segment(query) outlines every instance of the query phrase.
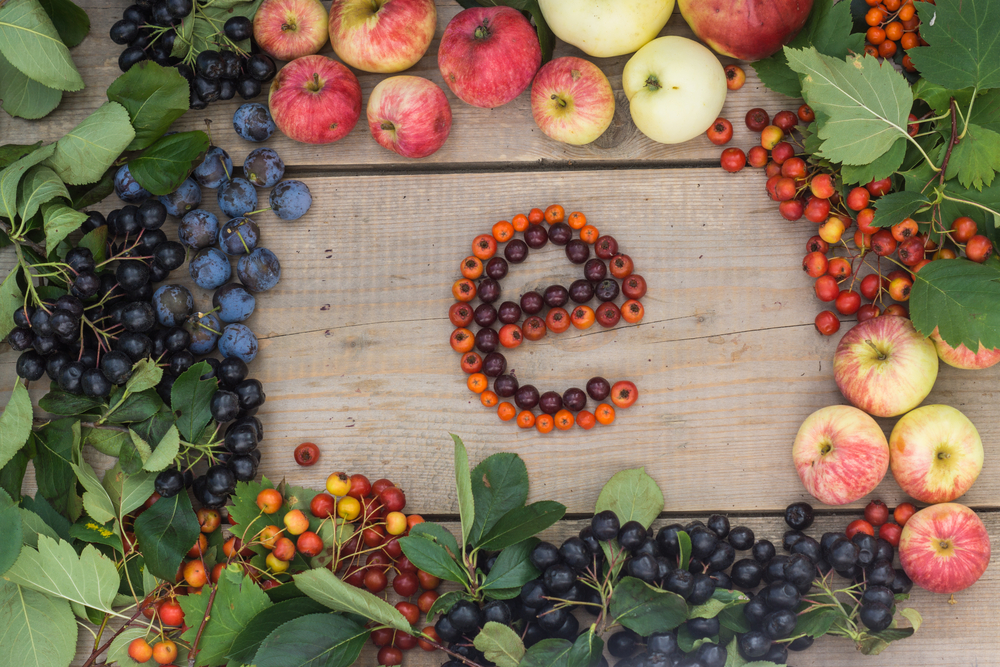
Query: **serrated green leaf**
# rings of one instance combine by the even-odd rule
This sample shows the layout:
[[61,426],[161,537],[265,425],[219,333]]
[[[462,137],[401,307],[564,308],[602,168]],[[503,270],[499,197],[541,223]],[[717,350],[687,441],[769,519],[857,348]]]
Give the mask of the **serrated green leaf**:
[[906,138],[907,120],[913,100],[907,80],[890,66],[883,67],[879,59],[870,56],[849,58],[847,62],[821,54],[814,48],[798,50],[784,47],[791,68],[802,74],[803,96],[817,114],[825,119],[820,125],[819,137],[823,142],[818,154],[833,161],[854,165],[869,164],[887,152],[899,137]]
[[[21,498],[22,509],[35,516],[29,517],[22,514],[22,524],[25,528],[26,543],[28,543],[28,528],[35,534],[42,533],[54,538],[62,539],[66,541],[72,541],[68,531],[71,524],[70,520],[55,510],[39,493],[33,498],[27,495]],[[40,529],[39,522],[47,526],[49,530]],[[30,546],[37,547],[37,537]]]
[[900,610],[901,615],[911,622],[912,627],[914,631],[918,631],[923,621],[921,614],[915,608],[905,608]]
[[400,612],[387,602],[365,591],[346,584],[327,568],[307,571],[293,576],[293,580],[300,591],[309,597],[335,611],[355,614],[404,632],[412,632],[410,625]]
[[837,620],[842,617],[840,613],[830,607],[812,610],[798,615],[796,624],[792,636],[807,635],[814,638],[820,637],[826,634]]
[[28,463],[31,459],[28,448],[23,448],[16,452],[14,456],[0,469],[0,488],[7,492],[14,500],[21,500],[21,492]]
[[20,181],[28,170],[52,156],[55,151],[55,144],[50,144],[28,153],[6,167],[0,174],[0,216],[6,217],[11,220],[15,219],[18,213],[18,205],[17,205]]
[[72,465],[74,453],[79,451],[81,438],[80,421],[72,418],[54,420],[34,433],[35,445],[35,472],[38,491],[58,512],[66,512],[69,499],[75,489],[75,475]]
[[111,547],[123,554],[123,546],[121,537],[116,526],[116,519],[103,525],[85,516],[70,526],[69,533],[71,537],[88,543],[101,544]]
[[593,626],[586,632],[582,633],[576,638],[570,651],[567,656],[567,667],[596,667],[601,661],[604,644],[603,640],[595,634]]
[[527,506],[516,508],[504,515],[484,538],[479,546],[482,550],[493,551],[503,549],[523,541],[553,525],[565,515],[566,507],[554,501],[540,501]]
[[950,101],[953,96],[960,109],[966,109],[972,97],[973,88],[957,90],[943,87],[924,78],[920,78],[912,87],[914,99],[924,100],[932,109],[939,113],[947,111],[950,107]]
[[139,184],[154,195],[166,195],[177,189],[201,161],[209,147],[208,135],[201,131],[192,131],[163,136],[150,145],[140,156],[129,161],[129,168],[132,175]]
[[59,389],[53,389],[39,400],[39,408],[52,414],[64,416],[75,416],[89,412],[102,405],[103,401],[97,398],[80,395],[70,394]]
[[178,377],[171,388],[171,406],[176,416],[176,424],[182,438],[189,442],[194,442],[211,419],[210,403],[219,383],[215,378],[202,381],[201,376],[208,372],[210,366],[205,362],[197,362]]
[[844,182],[850,184],[863,184],[889,177],[902,166],[909,144],[905,139],[899,138],[892,145],[889,150],[871,163],[864,165],[842,165],[841,176]]
[[12,317],[17,309],[23,307],[23,295],[17,283],[17,277],[20,273],[16,270],[11,270],[0,285],[0,339],[5,339],[14,326]]
[[455,559],[461,559],[461,553],[458,547],[458,542],[452,533],[439,524],[432,522],[423,522],[410,529],[408,535],[415,538],[418,537],[425,539],[431,540],[444,547],[451,557]]
[[82,185],[75,185],[68,188],[73,198],[72,208],[80,210],[97,204],[114,192],[114,176],[118,168],[111,165],[97,181]]
[[644,467],[617,472],[605,485],[600,493],[595,506],[595,513],[610,510],[614,511],[622,524],[631,521],[637,521],[647,529],[663,510],[664,504],[663,495],[655,481],[645,472]]
[[483,653],[487,659],[498,667],[517,667],[525,653],[525,647],[519,635],[508,626],[495,622],[487,622],[476,636],[473,643],[476,649]]
[[463,569],[442,546],[433,541],[419,537],[402,537],[399,542],[404,554],[420,569],[440,578],[458,583],[467,582],[468,578]]
[[475,503],[472,491],[467,452],[463,442],[457,435],[451,434],[454,444],[454,459],[457,495],[461,525],[461,539],[459,544],[461,550],[468,542],[475,515]]
[[134,138],[135,134],[126,109],[116,102],[109,102],[102,105],[72,130],[56,142],[54,154],[46,161],[67,184],[82,185],[98,181]]
[[539,577],[541,573],[534,566],[530,560],[531,551],[540,541],[536,538],[531,538],[503,549],[498,556],[486,579],[482,584],[481,589],[488,592],[522,587],[525,583]]
[[140,392],[153,388],[159,383],[162,378],[163,370],[151,359],[142,359],[133,365],[132,370],[132,374],[126,384],[126,389],[134,393]]
[[180,439],[179,434],[175,426],[171,426],[167,433],[160,441],[149,457],[143,465],[143,469],[152,472],[158,472],[163,470],[172,465],[179,452],[180,444]]
[[48,87],[28,77],[16,68],[0,52],[0,100],[3,110],[14,117],[29,119],[38,119],[47,115],[57,107],[62,98],[62,91]]
[[877,655],[889,647],[891,642],[900,640],[911,636],[914,632],[914,628],[893,628],[877,632],[868,632],[862,634],[856,643],[859,651],[865,655]]
[[909,303],[912,323],[917,330],[927,337],[937,328],[942,338],[954,348],[961,344],[972,350],[978,350],[980,344],[989,349],[1000,347],[1000,310],[996,305],[1000,300],[1000,269],[991,264],[979,264],[963,259],[932,262],[916,273]]
[[17,560],[21,550],[23,539],[23,530],[20,509],[17,504],[6,491],[0,489],[0,535],[3,535],[3,539],[0,543],[0,575],[6,572]]
[[81,461],[79,465],[71,464],[77,478],[86,490],[83,496],[83,506],[89,515],[101,523],[105,523],[113,519],[116,515],[114,506],[104,487],[98,479],[93,469],[87,461]]
[[941,0],[936,4],[915,4],[920,22],[920,35],[929,45],[908,50],[908,54],[923,78],[947,88],[976,88],[981,89],[1000,88],[1000,41],[997,37],[996,27],[1000,24],[1000,5],[990,0]]
[[61,39],[66,46],[71,49],[80,44],[87,35],[90,29],[90,20],[86,12],[70,0],[38,0],[52,21]]
[[140,550],[146,561],[146,566],[150,573],[163,580],[173,581],[180,564],[200,533],[200,527],[187,494],[182,492],[170,498],[160,498],[141,514],[134,522],[134,530]]
[[38,535],[38,549],[24,548],[15,564],[2,577],[20,586],[106,612],[112,611],[112,603],[120,582],[114,561],[103,556],[95,547],[88,545],[78,554],[68,542],[54,540],[44,535]]
[[342,615],[326,613],[307,615],[287,622],[272,631],[261,644],[254,661],[258,665],[267,665],[271,667],[348,667],[356,661],[366,641],[370,635],[370,631]]
[[46,249],[51,253],[58,243],[79,227],[88,218],[84,213],[77,211],[59,202],[50,202],[42,205],[42,209],[44,224]]
[[129,434],[127,430],[121,430],[114,429],[101,427],[103,428],[85,428],[81,431],[84,444],[90,445],[105,455],[118,457],[123,443],[130,440]]
[[945,175],[947,179],[956,177],[964,187],[980,190],[992,184],[996,170],[1000,172],[1000,133],[969,122],[966,135],[953,148]]
[[33,414],[31,401],[26,388],[20,381],[16,380],[9,400],[0,418],[0,467],[4,466],[25,444],[30,436]]
[[523,460],[516,454],[502,452],[492,455],[478,464],[471,473],[471,481],[475,510],[475,516],[470,534],[470,542],[473,546],[477,545],[496,523],[508,512],[525,504],[529,490],[527,470]]
[[38,536],[43,534],[53,539],[58,539],[58,536],[53,528],[46,523],[37,513],[21,507],[20,511],[22,523],[22,539],[24,544],[33,548],[37,548]]
[[687,605],[683,598],[676,594],[652,588],[640,580],[630,577],[624,577],[615,587],[609,611],[611,615],[618,622],[643,636],[647,636],[655,632],[664,632],[675,628],[687,620]]
[[38,0],[15,0],[0,6],[0,52],[19,70],[32,79],[46,86],[64,91],[76,91],[84,89],[84,84],[68,50],[51,20]]
[[926,196],[919,192],[907,190],[891,193],[883,196],[873,203],[876,208],[872,226],[879,227],[890,227],[913,215],[923,206],[930,206]]
[[47,596],[29,589],[19,587],[12,582],[0,580],[0,646],[4,647],[4,663],[9,667],[68,667],[75,655],[78,635],[76,624],[69,602]]
[[122,104],[129,113],[136,135],[127,150],[143,150],[158,140],[176,119],[189,110],[190,89],[188,83],[174,67],[163,67],[151,60],[138,63],[116,79],[107,90],[108,100]]
[[131,512],[142,505],[154,492],[155,475],[146,471],[128,475],[117,465],[105,473],[103,484],[111,499],[119,518]]
[[248,621],[233,640],[227,657],[230,665],[234,667],[244,664],[251,664],[262,642],[276,629],[287,622],[311,614],[318,614],[327,611],[324,606],[310,598],[297,598],[276,603],[260,612]]
[[[62,198],[69,202],[70,196],[62,181],[54,171],[43,165],[36,165],[27,172],[20,185],[21,192],[18,202],[19,214],[23,220],[33,217],[42,205],[56,198]],[[48,249],[55,248],[51,244]]]
[[139,667],[140,663],[137,663],[130,658],[128,654],[129,644],[136,639],[141,638],[147,638],[149,631],[147,627],[131,627],[122,630],[120,634],[113,640],[108,650],[107,660],[108,664],[114,664],[118,667]]
[[528,648],[520,663],[520,667],[568,667],[568,661],[567,657],[573,646],[568,640],[551,638],[542,640]]

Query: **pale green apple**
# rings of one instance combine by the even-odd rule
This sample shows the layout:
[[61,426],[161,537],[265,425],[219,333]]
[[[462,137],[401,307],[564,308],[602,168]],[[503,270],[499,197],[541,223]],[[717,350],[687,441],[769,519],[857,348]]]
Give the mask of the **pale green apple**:
[[610,57],[633,53],[656,37],[665,25],[674,8],[675,0],[539,0],[539,5],[546,22],[556,36],[563,41],[579,48],[588,55],[596,57]]
[[622,77],[624,91],[630,102],[631,115],[637,127],[647,136],[657,142],[668,144],[681,143],[702,134],[718,118],[725,101],[727,88],[725,72],[717,57],[706,47],[692,40],[675,35],[656,39],[641,48],[626,64]]

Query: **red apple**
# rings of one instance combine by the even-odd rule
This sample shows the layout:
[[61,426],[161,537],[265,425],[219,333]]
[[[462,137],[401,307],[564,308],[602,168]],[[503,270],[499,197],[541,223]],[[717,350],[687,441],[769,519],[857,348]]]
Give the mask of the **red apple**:
[[556,58],[544,65],[535,76],[531,94],[532,111],[535,122],[544,133],[555,140],[575,145],[582,145],[590,143],[602,135],[611,123],[615,112],[615,97],[608,79],[596,65],[580,58],[572,57]]
[[678,5],[683,16],[697,37],[721,54],[744,60],[753,61],[768,57],[776,52],[795,37],[807,20],[812,7],[812,0],[678,0]]
[[889,465],[889,450],[884,433],[872,417],[860,410],[850,406],[836,405],[820,409],[809,416],[802,424],[794,441],[792,455],[798,473],[808,492],[827,505],[840,505],[852,502],[870,493],[884,477]]
[[987,569],[991,552],[988,532],[979,517],[969,508],[957,503],[943,503],[925,508],[914,514],[903,527],[898,548],[900,563],[906,573],[915,584],[934,593],[952,594],[961,591],[975,583]]
[[984,461],[984,452],[981,439],[975,426],[962,412],[948,405],[927,405],[916,409],[903,416],[892,430],[889,441],[892,474],[903,491],[918,500],[927,503],[950,502],[967,492],[979,475]]
[[269,98],[270,111],[278,129],[291,139],[309,144],[322,144],[334,142],[346,136],[355,126],[360,116],[361,108],[361,92],[358,80],[352,72],[343,64],[321,55],[313,55],[296,59],[284,66],[271,83]]
[[860,323],[847,332],[839,343],[834,359],[834,376],[840,391],[854,405],[875,416],[890,417],[905,413],[919,405],[932,390],[938,371],[938,357],[932,342],[917,332],[908,318],[893,316],[880,316]]
[[445,82],[458,97],[469,104],[484,108],[494,108],[512,101],[528,87],[541,62],[541,50],[536,33],[527,19],[517,10],[504,6],[471,8],[458,13],[446,27],[439,46],[438,63]]
[[934,343],[939,359],[952,367],[963,369],[981,369],[988,368],[1000,362],[1000,349],[988,349],[979,344],[978,352],[974,353],[962,343],[955,349],[942,339],[936,327],[930,337]]
[[254,37],[261,48],[274,58],[286,61],[317,53],[326,42],[328,33],[328,21],[326,9],[319,0],[265,0],[258,9],[253,19],[253,31]]
[[367,72],[392,73],[405,70],[417,63],[427,50],[434,36],[437,15],[434,0],[334,0],[330,8],[329,21],[330,40],[336,54],[348,65]]
[[451,109],[446,95],[440,87],[425,78],[410,76],[395,76],[381,81],[372,91],[367,108],[367,119],[372,136],[381,145],[405,157],[414,158],[426,157],[437,151],[447,141],[452,121]]

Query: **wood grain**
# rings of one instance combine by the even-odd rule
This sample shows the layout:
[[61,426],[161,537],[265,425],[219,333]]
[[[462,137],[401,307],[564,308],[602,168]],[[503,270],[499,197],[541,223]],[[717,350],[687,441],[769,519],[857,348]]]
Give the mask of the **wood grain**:
[[[328,146],[301,145],[279,135],[267,144],[279,152],[288,165],[306,165],[350,171],[422,167],[427,165],[484,164],[515,166],[527,164],[606,162],[718,161],[720,150],[703,137],[679,145],[667,146],[648,140],[632,123],[620,76],[629,56],[594,60],[607,75],[617,95],[618,110],[610,130],[590,146],[574,147],[548,139],[531,120],[530,89],[512,102],[498,109],[481,109],[465,104],[446,89],[437,66],[437,48],[445,26],[462,8],[452,0],[438,0],[438,32],[425,57],[405,74],[428,78],[446,90],[453,112],[453,128],[447,144],[435,155],[420,161],[407,160],[381,147],[370,137],[364,117],[346,139]],[[65,94],[59,109],[40,121],[27,121],[0,114],[0,136],[17,137],[17,143],[50,142],[66,133],[107,99],[104,91],[121,72],[116,61],[122,48],[109,40],[108,31],[127,3],[81,2],[91,16],[92,33],[71,53],[87,85],[83,91]],[[766,90],[746,62],[742,64],[748,75],[745,87],[731,94],[721,114],[734,122],[734,144],[746,148],[758,142],[742,121],[749,108],[764,107],[772,114],[782,108],[796,108],[789,99]],[[210,105],[207,110],[189,112],[173,126],[178,130],[205,129],[205,119],[211,121],[214,142],[226,148],[239,165],[254,145],[237,138],[230,128],[233,111],[244,101],[238,99]],[[662,34],[694,37],[678,11],[669,21]],[[357,72],[365,105],[373,87],[386,76]],[[554,56],[585,56],[580,50],[559,41]],[[321,53],[334,57],[329,42]],[[266,93],[254,101],[266,103]],[[737,61],[723,57],[723,64]]]
[[[347,176],[307,180],[315,198],[311,213],[296,223],[281,223],[267,213],[261,216],[263,244],[273,249],[284,264],[281,284],[261,297],[250,324],[261,339],[261,353],[252,370],[266,387],[264,469],[269,477],[317,486],[334,470],[393,476],[408,492],[412,509],[424,513],[455,512],[448,431],[464,437],[474,461],[501,450],[521,453],[533,475],[533,498],[557,498],[575,512],[590,512],[599,489],[614,470],[644,464],[666,491],[670,511],[775,510],[807,496],[790,462],[789,449],[802,419],[821,406],[843,402],[831,375],[832,358],[838,337],[819,337],[811,322],[821,307],[799,265],[813,224],[784,222],[764,194],[761,175],[748,170],[732,176],[717,170],[671,169],[522,174]],[[612,426],[543,435],[501,423],[469,393],[455,353],[445,344],[452,327],[445,316],[459,260],[468,254],[472,237],[513,213],[559,201],[569,210],[581,210],[604,232],[614,235],[650,284],[641,325],[569,332],[524,345],[508,357],[522,383],[562,391],[595,375],[636,381],[641,399]],[[987,451],[984,473],[963,501],[978,507],[1000,507],[1000,483],[994,474],[1000,429],[991,406],[1000,369],[966,373],[944,366],[928,403],[944,402],[962,409],[979,428]],[[504,279],[505,298],[582,276],[551,243]],[[290,451],[303,440],[318,443],[324,457],[318,467],[298,468]],[[0,352],[0,387],[11,386],[15,354]],[[890,475],[875,492],[891,505],[903,497]],[[207,310],[211,295],[195,288],[197,304]],[[881,421],[888,433],[894,420]]]
[[[798,667],[892,667],[933,665],[937,667],[984,667],[995,664],[996,636],[982,621],[995,613],[995,600],[1000,593],[1000,570],[993,566],[973,587],[955,595],[956,604],[949,604],[947,596],[933,594],[915,587],[909,600],[898,606],[915,608],[923,616],[923,625],[912,637],[892,644],[879,656],[865,656],[857,652],[847,639],[829,636],[821,638],[806,652],[791,653],[789,663]],[[769,539],[780,548],[781,537],[787,527],[779,517],[733,515],[731,519],[732,525],[745,525],[751,528],[758,539]],[[558,545],[563,540],[578,533],[590,521],[566,520],[546,531],[542,537]],[[821,516],[806,533],[818,539],[825,531],[842,531],[852,516]],[[405,654],[404,663],[407,667],[436,667],[444,661],[445,656],[416,649]],[[1000,538],[1000,512],[991,511],[979,513],[993,540]],[[90,633],[81,632],[77,657],[73,667],[80,666],[94,648]],[[706,513],[659,518],[654,527],[676,522],[684,523],[695,518],[706,520]],[[356,665],[375,665],[375,647],[368,643]],[[582,627],[593,620],[586,613],[578,612]],[[457,523],[444,523],[453,533],[458,531]],[[846,586],[846,581],[835,576],[834,582]],[[390,601],[395,603],[399,598],[392,594]],[[738,559],[746,553],[738,552]]]

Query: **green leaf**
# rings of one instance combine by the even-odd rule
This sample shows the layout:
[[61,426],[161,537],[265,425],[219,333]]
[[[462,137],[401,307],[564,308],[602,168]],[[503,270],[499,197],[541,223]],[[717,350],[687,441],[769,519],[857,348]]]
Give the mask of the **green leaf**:
[[530,560],[530,554],[532,550],[540,541],[536,538],[531,538],[502,550],[498,556],[486,579],[481,586],[482,590],[489,592],[515,588],[520,589],[525,583],[539,577],[541,573],[534,566]]
[[461,558],[461,552],[458,546],[458,542],[452,533],[439,524],[432,522],[423,522],[415,526],[409,531],[408,536],[416,538],[417,537],[433,541],[445,548],[451,557],[457,560]]
[[905,608],[900,610],[901,615],[911,622],[913,630],[918,631],[923,621],[921,614],[914,608]]
[[798,50],[784,47],[791,68],[802,74],[803,94],[807,102],[824,121],[820,124],[819,137],[823,142],[818,155],[834,161],[852,165],[869,164],[887,152],[898,138],[906,136],[907,120],[913,99],[906,79],[891,67],[883,67],[879,59],[870,56],[849,58],[847,62],[821,54],[813,48]]
[[883,196],[874,202],[876,210],[872,226],[879,227],[890,227],[915,214],[919,208],[930,205],[926,196],[919,192],[906,190],[892,193]]
[[0,490],[0,535],[3,535],[3,540],[0,540],[0,575],[6,572],[17,560],[21,550],[23,538],[22,520],[20,510],[17,504],[6,491]]
[[878,632],[871,632],[863,633],[856,643],[859,651],[865,655],[877,655],[889,647],[891,642],[901,640],[913,635],[915,629],[911,628],[892,628]]
[[[688,618],[715,618],[726,608],[744,605],[749,599],[746,595],[734,591],[734,596],[730,599],[719,599],[714,596],[706,602],[700,605],[692,606],[688,611]],[[720,590],[716,588],[716,593]]]
[[980,190],[985,186],[991,185],[996,171],[1000,171],[1000,133],[969,122],[966,136],[953,148],[946,172],[946,179],[957,177],[959,182],[965,187]]
[[38,0],[52,21],[61,39],[66,46],[71,49],[80,44],[87,35],[90,28],[90,21],[86,12],[70,0]]
[[293,580],[300,591],[309,597],[335,611],[357,614],[363,617],[404,632],[412,632],[410,625],[400,612],[387,602],[365,591],[346,584],[328,569],[315,569],[294,575]]
[[163,470],[172,465],[179,452],[180,444],[179,434],[175,426],[170,426],[170,428],[143,465],[143,469],[152,472],[158,472]]
[[0,470],[0,488],[7,492],[12,498],[21,499],[21,491],[28,463],[31,459],[27,450],[29,448],[23,448],[16,453]]
[[79,451],[81,437],[79,420],[71,418],[54,420],[34,433],[36,449],[35,468],[38,491],[58,512],[66,512],[71,494],[75,491],[75,475],[72,464],[74,453]]
[[20,381],[16,380],[9,400],[0,419],[0,467],[4,466],[25,444],[30,436],[33,414],[31,401],[27,390]]
[[131,627],[123,630],[112,642],[108,650],[107,659],[107,663],[116,665],[118,667],[139,667],[140,664],[147,664],[145,663],[137,663],[130,658],[128,654],[129,644],[136,639],[141,638],[147,638],[149,631],[147,627]]
[[111,400],[115,407],[106,414],[107,421],[116,424],[121,424],[142,421],[157,413],[164,404],[155,390],[150,389],[137,393],[132,393],[118,403],[116,393],[112,391]]
[[161,498],[135,520],[134,529],[139,548],[145,558],[147,569],[158,578],[173,582],[180,564],[200,533],[200,527],[187,494],[182,492],[170,498]]
[[[215,665],[224,662],[236,637],[250,623],[252,619],[270,607],[271,603],[265,592],[236,564],[232,564],[225,568],[219,581],[215,599],[209,617],[202,634],[196,661],[196,666]],[[193,643],[199,631],[198,625],[196,621],[181,637],[187,642]]]
[[[542,640],[528,648],[520,663],[520,667],[568,667],[568,655],[573,646],[570,642],[564,639],[555,639],[551,638]],[[580,667],[576,665],[572,667]]]
[[426,616],[428,622],[432,622],[435,615],[440,613],[445,614],[460,600],[464,599],[469,600],[470,596],[463,591],[454,590],[445,592],[437,598],[429,609]]
[[454,444],[454,460],[456,479],[456,485],[462,536],[460,542],[460,550],[468,543],[475,516],[475,503],[472,491],[467,451],[462,441],[457,435],[451,434]]
[[90,445],[102,453],[109,456],[119,456],[123,443],[130,442],[130,437],[128,431],[116,430],[105,428],[84,428],[82,432],[84,444]]
[[842,165],[841,176],[844,182],[850,184],[856,183],[863,184],[889,177],[901,167],[909,144],[904,138],[898,138],[892,145],[888,151],[869,164],[861,165]]
[[943,0],[938,4],[916,5],[920,21],[920,35],[930,45],[909,50],[908,54],[924,79],[947,88],[1000,88],[1000,42],[997,38],[996,26],[1000,24],[1000,5],[990,0]]
[[[844,58],[851,52],[860,53],[863,47],[863,35],[851,35],[852,23],[850,8],[850,2],[840,2],[833,4],[832,0],[815,0],[806,23],[796,36],[787,46],[794,48],[813,46],[821,53],[836,58]],[[753,66],[760,79],[769,89],[793,98],[801,97],[801,86],[798,74],[789,67],[787,59],[783,51],[779,51],[770,57],[754,62]]]
[[216,390],[218,383],[215,378],[202,381],[201,376],[208,372],[210,366],[205,362],[198,362],[180,375],[174,383],[171,392],[171,406],[176,416],[176,425],[183,439],[189,442],[197,440],[202,431],[211,419],[210,401]]
[[129,144],[135,136],[127,111],[120,104],[109,102],[102,105],[72,130],[56,142],[54,154],[46,162],[67,184],[82,185],[98,181]]
[[163,67],[151,60],[138,63],[116,79],[107,90],[107,96],[110,101],[121,103],[129,113],[136,135],[127,150],[141,150],[150,146],[164,134],[173,122],[189,109],[189,85],[175,67]]
[[596,667],[601,661],[604,644],[603,640],[595,634],[593,625],[588,631],[581,634],[576,638],[570,651],[567,656],[567,667]]
[[126,384],[126,389],[134,393],[141,392],[154,387],[161,381],[163,372],[153,359],[142,359],[134,364],[132,368],[132,374]]
[[942,113],[950,108],[950,101],[953,96],[960,109],[966,109],[972,97],[973,89],[955,90],[933,83],[924,78],[920,78],[911,88],[915,99],[922,99],[935,111]]
[[16,68],[0,52],[0,100],[3,110],[12,116],[28,119],[38,119],[47,115],[57,107],[62,98],[62,91],[48,87],[28,77]]
[[83,235],[77,243],[77,247],[84,247],[90,250],[94,258],[95,263],[101,263],[105,261],[107,244],[108,228],[106,225],[101,225]]
[[22,539],[24,544],[33,548],[37,548],[38,536],[43,534],[53,539],[59,538],[54,529],[50,526],[35,513],[22,507],[20,511],[22,523]]
[[38,0],[19,0],[0,6],[0,52],[19,70],[32,79],[46,86],[64,91],[76,91],[84,89],[84,83],[66,47],[49,17]]
[[55,143],[35,150],[25,155],[6,167],[0,174],[0,215],[13,221],[16,217],[18,212],[17,202],[19,190],[19,184],[22,178],[28,170],[52,156],[55,151]]
[[841,614],[832,608],[827,607],[813,610],[798,615],[796,625],[791,636],[806,635],[815,638],[821,637],[826,634],[837,620],[842,617]]
[[[21,193],[19,199],[19,214],[23,221],[33,217],[42,204],[49,202],[57,197],[69,200],[70,196],[62,181],[54,171],[43,165],[36,165],[27,172],[21,183]],[[49,250],[55,247],[51,244]]]
[[65,416],[74,416],[83,414],[91,411],[104,404],[101,399],[79,395],[70,394],[59,389],[53,389],[39,400],[39,408],[53,414]]
[[174,419],[173,414],[167,406],[162,406],[158,412],[148,419],[139,422],[131,423],[130,429],[148,442],[159,442],[166,436],[170,428],[174,426]]
[[117,168],[111,165],[97,181],[88,184],[71,186],[69,190],[73,198],[72,208],[80,210],[87,208],[100,202],[114,192],[114,178]]
[[244,664],[251,664],[262,642],[276,629],[287,622],[312,614],[317,614],[327,611],[324,606],[309,598],[297,598],[276,603],[258,613],[246,623],[233,640],[227,657],[230,665],[235,667]]
[[131,512],[141,506],[154,492],[155,475],[149,472],[141,472],[129,475],[122,471],[120,464],[113,467],[105,473],[103,485],[108,492],[119,518]]
[[483,653],[488,661],[492,662],[498,667],[517,667],[525,653],[525,647],[519,635],[509,627],[500,623],[490,621],[486,623],[473,642],[476,649]]
[[684,570],[688,568],[692,547],[689,534],[685,531],[678,531],[679,553],[679,568]]
[[[25,529],[25,539],[28,544],[28,531],[36,534],[43,533],[51,537],[71,541],[69,530],[71,523],[67,518],[59,514],[41,495],[37,494],[34,498],[27,496],[22,497],[21,501],[22,511],[22,524]],[[37,537],[31,543],[32,547],[37,547]],[[43,524],[48,530],[42,529]],[[25,513],[32,515],[28,517]]]
[[350,667],[357,659],[371,632],[342,615],[328,613],[307,615],[287,622],[272,631],[260,646],[254,661],[258,665],[266,665],[270,667]]
[[566,507],[554,501],[539,501],[530,505],[514,509],[503,516],[479,545],[481,549],[491,551],[503,549],[511,545],[516,544],[544,530],[553,525],[565,515]]
[[518,455],[510,453],[497,453],[480,462],[471,472],[471,483],[475,509],[475,516],[470,534],[470,542],[473,546],[477,545],[496,523],[508,512],[525,504],[529,488],[527,470],[523,461]]
[[208,135],[201,131],[192,131],[163,136],[152,144],[138,157],[129,161],[129,168],[132,175],[139,184],[154,195],[166,195],[176,190],[203,158],[209,147]]
[[444,547],[431,540],[418,537],[402,537],[399,542],[404,554],[420,569],[440,578],[459,583],[466,583],[468,578],[462,566],[454,560]]
[[595,506],[595,514],[609,509],[614,511],[622,524],[631,521],[637,521],[647,529],[663,510],[664,506],[663,495],[655,481],[645,472],[644,467],[617,472],[605,485],[600,493]]
[[36,150],[42,146],[42,141],[29,145],[13,144],[6,144],[0,145],[0,170],[1,170],[25,156]]
[[0,644],[4,651],[4,662],[7,667],[67,667],[73,661],[76,651],[78,633],[75,620],[69,602],[47,596],[29,589],[22,588],[8,581],[0,580]]
[[676,594],[652,588],[640,580],[630,577],[624,577],[615,587],[609,611],[611,615],[618,622],[643,636],[647,636],[655,632],[663,632],[671,630],[687,620],[687,605],[683,598]]
[[14,327],[13,318],[15,311],[24,305],[22,292],[17,283],[17,278],[20,273],[16,270],[11,270],[0,285],[0,339],[4,339]]
[[111,547],[119,552],[123,553],[122,539],[115,526],[116,520],[101,525],[89,517],[85,516],[70,526],[69,533],[71,537],[88,543],[101,544]]
[[113,560],[104,556],[92,545],[85,546],[79,555],[68,542],[54,540],[45,535],[38,535],[38,549],[24,548],[15,564],[4,574],[4,578],[20,586],[106,612],[112,611],[112,602],[117,592],[120,580]]
[[913,326],[927,337],[937,328],[942,338],[951,346],[964,345],[971,350],[978,350],[980,344],[989,349],[1000,347],[1000,309],[996,305],[1000,300],[1000,270],[993,264],[979,264],[963,259],[933,262],[925,266],[916,275],[909,302]]
[[719,619],[721,627],[725,628],[735,633],[743,633],[747,632],[751,629],[743,611],[743,604],[730,606],[721,611],[717,617]]
[[58,243],[79,227],[88,218],[84,213],[77,211],[59,202],[50,202],[42,206],[44,224],[46,249],[51,253]]

